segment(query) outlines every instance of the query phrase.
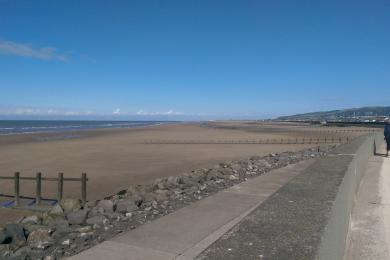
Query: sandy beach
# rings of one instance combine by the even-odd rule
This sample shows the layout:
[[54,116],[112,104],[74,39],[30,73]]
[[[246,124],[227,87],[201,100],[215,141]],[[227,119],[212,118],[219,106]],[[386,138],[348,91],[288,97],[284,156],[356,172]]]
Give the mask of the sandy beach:
[[[138,184],[149,183],[160,176],[178,175],[202,167],[208,167],[221,162],[243,158],[255,155],[262,155],[272,152],[291,151],[298,150],[314,144],[297,145],[249,144],[150,144],[144,143],[153,140],[180,140],[203,141],[244,140],[304,138],[314,138],[328,136],[339,137],[352,136],[362,133],[337,133],[333,130],[326,129],[330,133],[323,133],[317,128],[306,125],[244,122],[212,122],[205,125],[199,123],[175,124],[123,129],[110,129],[90,130],[74,132],[48,133],[4,136],[0,136],[0,172],[2,176],[12,176],[15,171],[19,171],[22,176],[35,176],[35,172],[41,172],[46,177],[56,177],[59,172],[63,172],[65,177],[79,177],[83,171],[88,174],[88,199],[100,199],[126,188],[131,184]],[[80,197],[80,183],[65,182],[64,197]],[[43,182],[43,197],[55,198],[57,189],[56,182]],[[21,181],[21,195],[34,195],[35,182]],[[0,185],[1,194],[13,194],[13,185],[12,181],[1,180]]]

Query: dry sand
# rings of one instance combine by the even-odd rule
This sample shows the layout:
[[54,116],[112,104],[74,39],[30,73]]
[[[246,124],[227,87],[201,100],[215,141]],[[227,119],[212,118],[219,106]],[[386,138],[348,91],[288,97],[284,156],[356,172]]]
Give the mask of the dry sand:
[[[362,133],[335,133],[336,128],[329,132],[321,132],[325,128],[311,127],[301,124],[261,123],[254,122],[211,122],[206,126],[199,124],[176,124],[137,128],[121,129],[107,129],[60,133],[48,133],[6,136],[0,136],[0,176],[12,176],[15,171],[19,171],[22,176],[34,176],[36,172],[41,172],[46,177],[56,177],[58,172],[63,172],[66,177],[79,177],[82,172],[86,172],[89,178],[88,187],[88,199],[101,199],[125,188],[132,184],[140,184],[149,183],[160,176],[177,175],[201,167],[208,167],[221,162],[274,152],[299,150],[312,145],[218,144],[144,144],[149,140],[190,140],[194,141],[221,140],[237,140],[295,138],[337,137],[354,136]],[[80,183],[65,182],[65,197],[80,197]],[[55,198],[56,190],[56,182],[43,182],[43,196]],[[13,181],[0,180],[0,194],[13,194]],[[34,182],[21,181],[21,194],[34,196]]]

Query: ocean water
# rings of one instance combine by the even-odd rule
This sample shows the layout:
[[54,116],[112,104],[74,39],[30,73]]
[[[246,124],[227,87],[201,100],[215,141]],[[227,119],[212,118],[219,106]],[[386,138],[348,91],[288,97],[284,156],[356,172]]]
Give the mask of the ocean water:
[[145,126],[150,126],[162,124],[169,122],[155,121],[66,121],[44,120],[0,120],[0,135],[5,135],[22,134],[44,132],[69,131],[93,129],[112,128],[127,128]]

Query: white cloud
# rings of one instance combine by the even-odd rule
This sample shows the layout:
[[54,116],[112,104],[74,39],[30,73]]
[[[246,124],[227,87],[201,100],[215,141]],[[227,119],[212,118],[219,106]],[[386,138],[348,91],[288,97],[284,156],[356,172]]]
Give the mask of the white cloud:
[[171,109],[167,111],[163,112],[151,112],[145,111],[141,109],[135,114],[140,115],[147,116],[164,115],[182,115],[185,113],[174,111]]
[[55,47],[51,47],[35,48],[28,44],[18,43],[10,41],[6,41],[0,40],[0,54],[14,55],[33,58],[45,60],[53,60],[66,61],[68,57],[64,54],[60,54]]
[[0,116],[7,116],[5,117],[14,116],[18,117],[21,116],[56,116],[63,117],[84,116],[107,117],[114,117],[112,116],[125,117],[142,116],[146,117],[151,116],[179,116],[181,115],[192,116],[187,114],[170,109],[166,111],[158,112],[149,112],[144,110],[140,110],[135,113],[129,113],[123,112],[121,108],[115,108],[112,112],[104,113],[99,113],[89,110],[82,111],[68,110],[56,108],[33,107],[0,106]]
[[75,116],[94,115],[95,113],[89,111],[83,112],[85,111],[72,111],[53,109],[40,108],[20,107],[0,107],[0,116]]
[[120,115],[121,114],[121,110],[122,109],[118,108],[116,109],[111,113],[114,115]]

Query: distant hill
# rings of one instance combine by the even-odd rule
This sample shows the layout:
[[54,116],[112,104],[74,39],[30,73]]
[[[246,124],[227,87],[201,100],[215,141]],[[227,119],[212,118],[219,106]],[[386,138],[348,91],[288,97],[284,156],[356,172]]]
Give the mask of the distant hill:
[[390,106],[381,107],[367,107],[357,108],[338,110],[328,111],[316,112],[286,116],[282,116],[276,119],[279,120],[306,120],[310,121],[319,120],[349,120],[359,118],[361,119],[367,117],[390,117]]

